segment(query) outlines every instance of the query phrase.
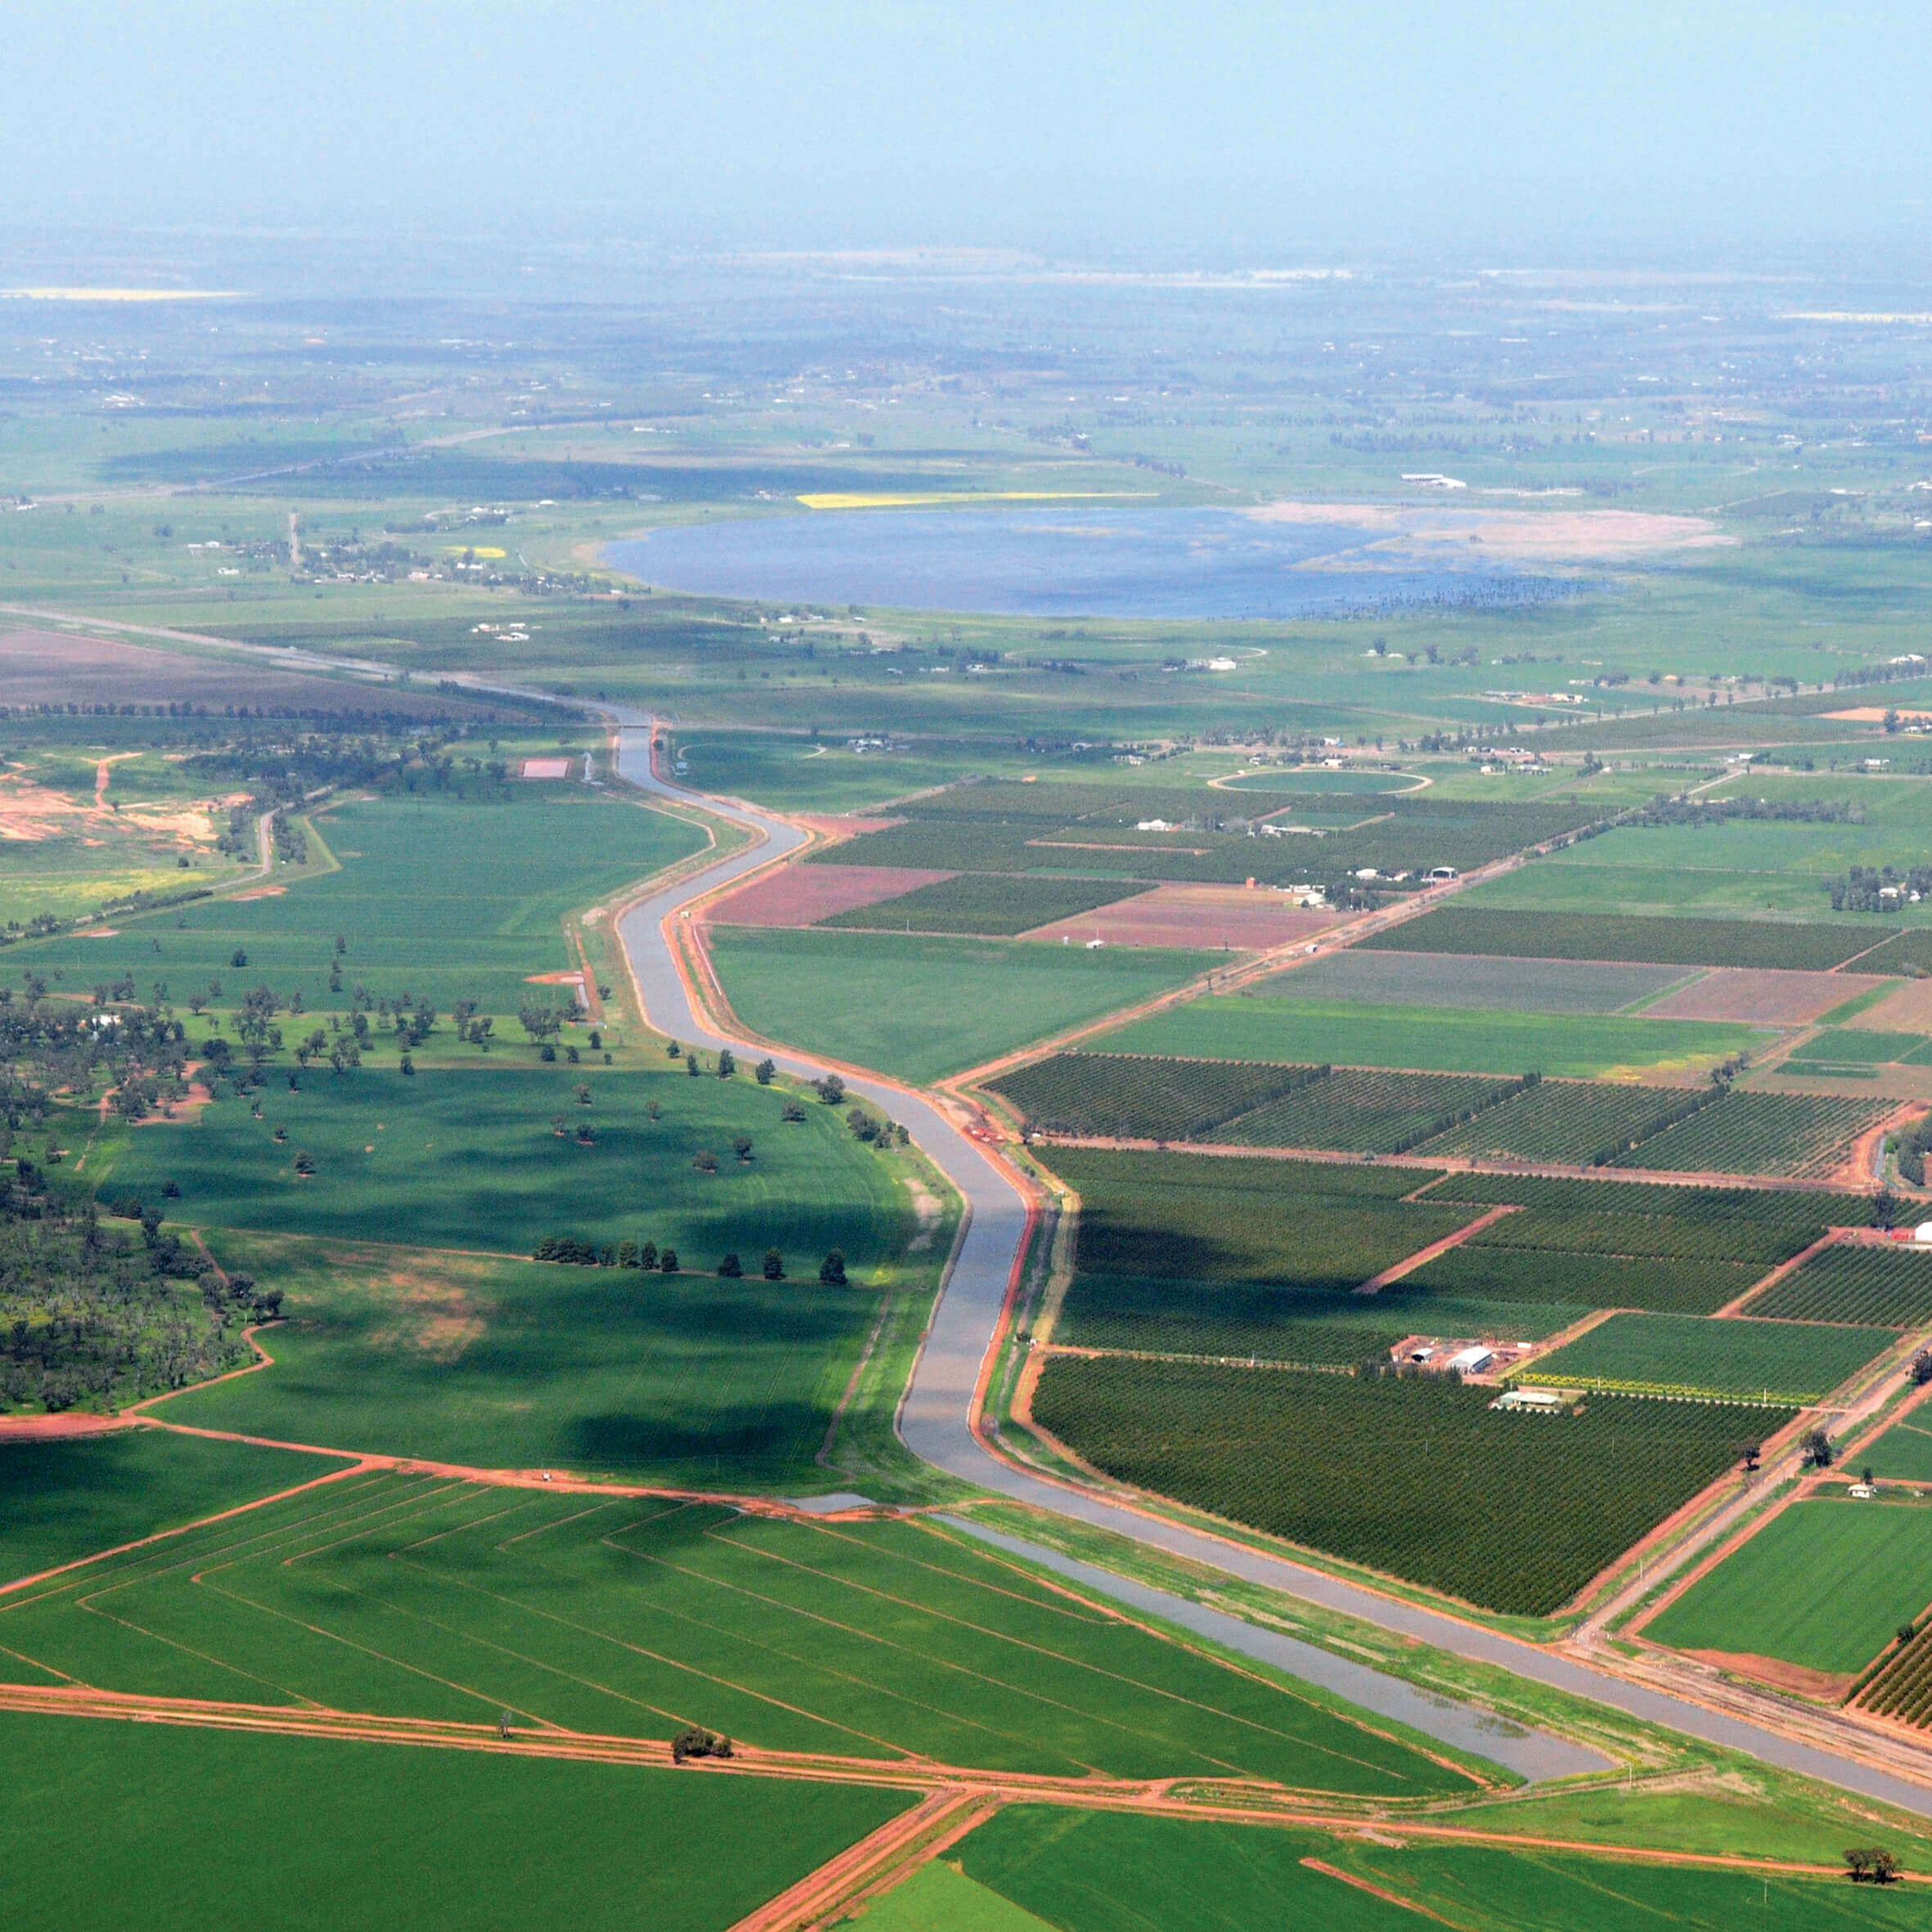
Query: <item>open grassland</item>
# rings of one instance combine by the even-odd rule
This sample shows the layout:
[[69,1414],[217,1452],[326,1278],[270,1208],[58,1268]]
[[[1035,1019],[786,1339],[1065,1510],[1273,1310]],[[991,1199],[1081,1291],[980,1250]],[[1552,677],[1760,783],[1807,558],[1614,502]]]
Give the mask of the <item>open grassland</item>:
[[1893,1110],[1893,1102],[1817,1094],[1782,1094],[1734,1089],[1714,1103],[1656,1134],[1615,1158],[1614,1166],[1664,1172],[1732,1174],[1807,1179],[1825,1178],[1843,1166],[1853,1139],[1884,1121]]
[[1274,982],[1277,991],[1292,991],[1299,997],[1374,1005],[1601,1016],[1618,1013],[1663,992],[1683,975],[1669,967],[1376,950],[1365,943],[1314,959]]
[[169,1422],[483,1467],[552,1468],[620,1480],[800,1493],[826,1487],[829,1477],[815,1462],[878,1304],[860,1287],[820,1287],[815,1253],[790,1257],[791,1281],[759,1279],[759,1252],[748,1255],[746,1279],[540,1263],[277,1235],[223,1233],[210,1242],[222,1263],[283,1289],[285,1320],[262,1335],[275,1366],[170,1399],[160,1413]]
[[1814,1497],[1790,1504],[1668,1606],[1643,1632],[1652,1641],[1678,1648],[1740,1653],[1771,1658],[1831,1675],[1857,1673],[1885,1649],[1899,1626],[1917,1620],[1932,1597],[1932,1508],[1918,1503],[1885,1503]]
[[[748,1079],[690,1078],[667,1061],[663,1072],[567,1066],[425,1067],[411,1078],[387,1068],[307,1075],[299,1090],[272,1083],[258,1094],[261,1118],[239,1097],[213,1103],[195,1121],[139,1128],[103,1145],[112,1162],[92,1181],[104,1202],[130,1197],[158,1205],[169,1181],[182,1190],[170,1212],[192,1223],[528,1255],[546,1234],[575,1234],[602,1244],[630,1238],[675,1247],[688,1265],[712,1269],[727,1250],[757,1256],[770,1245],[814,1262],[833,1246],[863,1266],[887,1260],[905,1238],[905,1202],[886,1159],[851,1134],[836,1110],[811,1103],[802,1122],[783,1121],[780,1096]],[[748,1161],[733,1152],[739,1134],[752,1141]],[[705,1152],[716,1157],[715,1173],[694,1165]],[[315,1170],[305,1177],[295,1164],[306,1153]]]
[[1134,888],[1117,878],[1095,880],[1045,877],[1017,877],[969,872],[854,910],[833,914],[818,922],[820,927],[1009,937],[1056,920],[1069,918],[1127,896]]
[[369,1472],[0,1601],[0,1643],[38,1665],[106,1688],[283,1704],[308,1697],[335,1708],[491,1723],[505,1710],[516,1723],[660,1739],[694,1722],[757,1746],[892,1760],[911,1755],[997,1769],[1139,1777],[1255,1775],[1308,1787],[1391,1796],[1467,1790],[1461,1773],[1354,1722],[1315,1693],[1253,1666],[1237,1669],[1141,1627],[983,1548],[920,1523],[817,1524],[657,1499],[508,1491],[428,1476]]
[[1414,1170],[1202,1155],[1063,1148],[1053,1149],[1051,1165],[1082,1197],[1077,1256],[1081,1272],[1146,1279],[1176,1277],[1194,1282],[1260,1282],[1303,1287],[1351,1287],[1476,1217],[1458,1208],[1406,1203],[1400,1198],[1427,1179]]
[[216,1441],[142,1427],[61,1440],[0,1441],[0,1584],[290,1488],[341,1467],[334,1459],[249,1444]]
[[1107,1051],[1211,1058],[1320,1063],[1516,1076],[1534,1070],[1549,1075],[1587,1079],[1618,1070],[1696,1070],[1762,1044],[1762,1036],[1746,1027],[1723,1023],[1373,1005],[1299,999],[1292,974],[1268,983],[1277,991],[1205,996],[1127,1025],[1104,1039]]
[[1821,1251],[1750,1305],[1752,1316],[1806,1322],[1855,1323],[1902,1330],[1932,1323],[1932,1253],[1891,1244],[1868,1245],[1838,1244]]
[[1553,1354],[1537,1360],[1526,1375],[1539,1384],[1641,1395],[1761,1401],[1781,1406],[1803,1405],[1826,1395],[1891,1343],[1889,1334],[1868,1328],[1732,1319],[1716,1321],[1666,1313],[1616,1314]]
[[[67,937],[21,944],[10,953],[16,965],[78,990],[128,973],[145,998],[160,980],[178,1007],[214,982],[223,988],[214,1005],[236,1005],[245,991],[267,984],[285,1007],[297,995],[308,1012],[346,1009],[358,983],[375,999],[408,992],[446,1011],[459,999],[475,999],[484,1013],[513,1015],[532,995],[529,976],[575,968],[560,923],[567,913],[609,896],[703,846],[703,835],[692,826],[615,794],[581,785],[517,785],[507,802],[416,793],[350,797],[314,817],[342,869],[308,878],[295,866],[280,872],[273,896],[203,900],[179,909],[116,920],[112,937]],[[337,936],[344,939],[339,994],[329,984]],[[539,996],[554,1004],[563,996],[545,987]]]
[[[1831,969],[1880,943],[1893,929],[1824,920],[1804,922],[1505,910],[1459,903],[1438,910],[1365,940],[1364,946],[1373,950],[1572,960],[1765,968],[1815,971]],[[1602,882],[1592,880],[1593,898],[1602,904]],[[1888,970],[1860,959],[1862,971]],[[1819,910],[1829,905],[1819,893]]]
[[1579,1308],[1458,1296],[1399,1282],[1368,1297],[1341,1288],[1152,1280],[1082,1273],[1070,1285],[1053,1338],[1067,1347],[1262,1361],[1305,1366],[1344,1367],[1387,1353],[1411,1334],[1533,1341],[1578,1319]]
[[1744,1448],[1779,1427],[1790,1412],[1719,1404],[1594,1396],[1574,1416],[1495,1413],[1493,1390],[1437,1381],[1058,1356],[1045,1364],[1033,1405],[1039,1422],[1112,1477],[1501,1612],[1550,1615],[1655,1524],[1726,1471]]
[[[542,1900],[542,1916],[589,1932],[616,1932],[640,1921],[719,1932],[906,1808],[908,1794],[829,1784],[715,1779],[649,1768],[390,1745],[6,1714],[0,1722],[13,1799],[0,1811],[0,1844],[16,1912],[40,1925],[93,1926],[105,1932],[247,1932],[267,1924],[295,1932],[432,1925],[452,1932],[498,1932],[513,1916],[512,1900]],[[214,1817],[262,1855],[209,1856],[204,1831]],[[693,1858],[692,1847],[730,1845],[730,1855]],[[299,1792],[303,1828],[289,1831],[290,1794]]]
[[[1839,1932],[1923,1926],[1926,1908],[1909,1885],[1853,1889],[1840,1879],[1665,1866],[1567,1853],[1380,1838],[1022,1805],[1004,1808],[950,1853],[966,1877],[1065,1932],[1409,1932],[1434,1920],[1468,1932],[1652,1932],[1661,1925],[1694,1932],[1730,1932],[1746,1923],[1766,1932]],[[1567,1832],[1527,1822],[1527,1807],[1515,1800],[1493,1821],[1496,1829]],[[1669,1797],[1640,1797],[1617,1807],[1633,1816],[1668,1809]],[[1839,1855],[1835,1839],[1826,1848],[1808,1842],[1804,1853],[1828,1864]],[[1794,1856],[1787,1838],[1766,1847],[1775,1856]],[[961,1921],[959,1932],[981,1932],[978,1921]]]
[[718,928],[711,936],[712,956],[732,1006],[751,1030],[802,1049],[921,1084],[993,1058],[1028,1041],[1151,996],[1204,971],[1219,955],[1109,948],[1103,951],[905,935]]

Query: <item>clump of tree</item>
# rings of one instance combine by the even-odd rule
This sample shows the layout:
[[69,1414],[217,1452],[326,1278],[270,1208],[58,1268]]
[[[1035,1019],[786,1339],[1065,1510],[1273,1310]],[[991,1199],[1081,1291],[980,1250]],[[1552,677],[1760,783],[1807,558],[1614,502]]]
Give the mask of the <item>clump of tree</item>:
[[1912,1186],[1922,1188],[1925,1184],[1925,1160],[1928,1152],[1932,1152],[1932,1110],[1898,1132],[1896,1152],[1897,1163],[1900,1177]]
[[681,1764],[690,1759],[714,1758],[731,1758],[735,1754],[732,1742],[729,1737],[713,1732],[703,1728],[694,1725],[681,1730],[672,1741],[672,1753],[674,1764]]
[[1843,1854],[1849,1877],[1853,1883],[1869,1883],[1881,1885],[1894,1882],[1903,1876],[1903,1867],[1895,1854],[1883,1847],[1849,1848]]

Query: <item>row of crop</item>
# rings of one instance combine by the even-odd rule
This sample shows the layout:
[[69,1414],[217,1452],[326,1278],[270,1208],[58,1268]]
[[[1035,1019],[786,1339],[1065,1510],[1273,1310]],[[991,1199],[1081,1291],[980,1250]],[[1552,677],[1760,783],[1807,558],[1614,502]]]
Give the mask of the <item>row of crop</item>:
[[1567,1080],[1544,1080],[1512,1099],[1508,1104],[1422,1145],[1423,1152],[1458,1157],[1534,1160],[1576,1165],[1589,1164],[1605,1147],[1620,1149],[1649,1130],[1658,1116],[1683,1097],[1683,1090]]
[[1798,1178],[1822,1178],[1841,1165],[1849,1143],[1889,1116],[1893,1102],[1835,1096],[1733,1090],[1712,1105],[1616,1158],[1611,1165],[1664,1171],[1730,1173]]
[[1451,1294],[1531,1304],[1567,1303],[1585,1307],[1611,1307],[1690,1314],[1708,1314],[1744,1293],[1764,1272],[1755,1265],[1725,1260],[1691,1260],[1660,1257],[1630,1257],[1545,1250],[1509,1250],[1465,1244],[1445,1253],[1404,1278],[1404,1284]]
[[1621,1211],[1614,1190],[1605,1189],[1611,1200],[1603,1206],[1588,1210],[1529,1208],[1494,1223],[1471,1239],[1480,1246],[1693,1260],[1765,1260],[1771,1265],[1809,1245],[1824,1229],[1811,1223],[1791,1230],[1738,1229],[1667,1215],[1648,1215]]
[[1041,1424],[1112,1476],[1501,1612],[1552,1613],[1649,1529],[1728,1468],[1746,1448],[1781,1426],[1789,1413],[1721,1404],[1593,1398],[1573,1416],[1531,1420],[1490,1411],[1491,1391],[1445,1382],[1059,1356],[1045,1365],[1033,1407]]
[[1175,1140],[1200,1139],[1231,1120],[1329,1076],[1329,1067],[1261,1063],[1190,1060],[1112,1054],[1059,1054],[1019,1069],[991,1084],[1031,1127],[1047,1132],[1113,1138]]
[[1549,1372],[1539,1365],[1532,1377],[1535,1386],[1650,1400],[1722,1404],[1752,1408],[1775,1408],[1787,1410],[1817,1400],[1817,1391],[1808,1389],[1768,1390],[1750,1394],[1680,1382],[1609,1377],[1567,1372]]
[[1853,1701],[1870,1711],[1921,1728],[1932,1723],[1932,1620],[1907,1642],[1903,1645],[1857,1695]]
[[1452,905],[1395,927],[1361,942],[1373,949],[1648,964],[1829,970],[1873,945],[1883,932],[1846,923],[1529,911]]
[[1612,1212],[1666,1219],[1683,1224],[1718,1228],[1725,1231],[1726,1252],[1736,1258],[1783,1260],[1809,1245],[1830,1225],[1862,1226],[1871,1218],[1867,1197],[1814,1190],[1775,1190],[1742,1187],[1469,1172],[1449,1175],[1429,1187],[1427,1197],[1480,1206],[1509,1203],[1544,1212]]
[[1752,1316],[1777,1319],[1854,1323],[1903,1329],[1932,1323],[1932,1255],[1896,1246],[1838,1243],[1821,1251],[1750,1305]]
[[1398,1153],[1408,1151],[1461,1121],[1475,1119],[1536,1083],[1534,1074],[1512,1082],[1483,1076],[1395,1072],[1376,1069],[1347,1068],[1229,1121],[1220,1138],[1235,1144],[1305,1148],[1344,1152]]

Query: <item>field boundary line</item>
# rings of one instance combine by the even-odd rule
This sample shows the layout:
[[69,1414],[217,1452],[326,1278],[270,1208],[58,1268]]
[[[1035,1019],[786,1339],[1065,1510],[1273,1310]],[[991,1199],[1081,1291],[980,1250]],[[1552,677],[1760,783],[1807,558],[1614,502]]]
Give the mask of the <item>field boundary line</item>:
[[1476,1929],[1450,1919],[1422,1903],[1359,1876],[1350,1874],[1319,1858],[1310,1856],[1299,1861],[1302,1867],[1436,1922],[1453,1927],[1455,1932],[1476,1932]]

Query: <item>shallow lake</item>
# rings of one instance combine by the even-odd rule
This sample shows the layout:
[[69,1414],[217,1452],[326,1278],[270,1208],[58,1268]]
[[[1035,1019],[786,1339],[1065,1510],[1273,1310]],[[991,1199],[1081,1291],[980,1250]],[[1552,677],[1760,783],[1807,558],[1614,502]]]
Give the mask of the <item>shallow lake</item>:
[[1242,619],[1286,618],[1424,604],[1518,604],[1567,594],[1575,585],[1489,560],[1422,563],[1388,552],[1387,532],[1354,523],[1268,522],[1228,510],[1092,505],[1073,507],[809,512],[671,528],[604,546],[605,560],[653,586],[703,595],[777,602],[1036,615]]

